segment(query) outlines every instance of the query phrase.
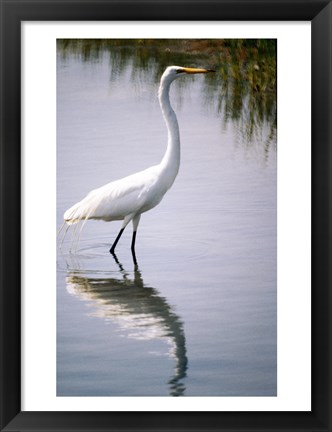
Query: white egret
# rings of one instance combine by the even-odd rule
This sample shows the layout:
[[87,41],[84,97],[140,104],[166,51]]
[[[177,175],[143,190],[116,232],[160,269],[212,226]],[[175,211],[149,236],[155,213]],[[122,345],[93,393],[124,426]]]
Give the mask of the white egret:
[[212,70],[174,66],[166,67],[166,69],[161,78],[158,94],[161,109],[168,131],[168,142],[166,152],[160,163],[147,169],[112,182],[90,192],[87,196],[67,210],[64,214],[64,221],[69,225],[76,224],[81,221],[85,221],[91,219],[108,221],[123,220],[122,227],[109,252],[114,255],[115,248],[126,226],[132,220],[133,230],[131,249],[134,260],[136,263],[135,249],[136,234],[141,214],[157,206],[172,185],[177,175],[180,164],[180,140],[179,129],[176,115],[170,104],[169,93],[171,83],[176,79],[187,74],[195,74],[213,72]]

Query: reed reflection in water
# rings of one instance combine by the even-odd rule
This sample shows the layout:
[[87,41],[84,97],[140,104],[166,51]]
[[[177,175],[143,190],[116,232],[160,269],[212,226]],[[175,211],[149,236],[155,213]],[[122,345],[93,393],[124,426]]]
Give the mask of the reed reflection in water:
[[174,358],[176,362],[173,375],[168,382],[170,396],[182,396],[185,392],[185,385],[183,380],[186,376],[187,366],[186,344],[182,321],[176,314],[165,298],[160,295],[157,289],[144,285],[142,274],[137,265],[132,276],[126,271],[116,257],[122,279],[114,278],[106,278],[88,277],[74,271],[69,272],[66,278],[66,285],[67,291],[84,301],[88,301],[93,311],[89,315],[114,322],[127,337],[142,341],[146,340],[150,341],[158,339],[166,342],[170,347],[168,353],[169,357]]
[[[159,83],[160,77],[167,66],[174,64],[185,66],[202,66],[216,70],[216,74],[207,77],[201,82],[202,92],[206,108],[217,114],[224,129],[235,123],[238,143],[249,148],[258,142],[262,149],[262,156],[266,160],[270,151],[276,151],[277,136],[277,39],[130,39],[59,39],[56,45],[62,63],[73,57],[85,64],[97,64],[106,60],[111,66],[109,80],[114,83],[130,69],[130,78],[137,89],[144,81],[144,76],[148,75],[155,84]],[[176,92],[180,101],[188,97],[189,79],[177,83]]]

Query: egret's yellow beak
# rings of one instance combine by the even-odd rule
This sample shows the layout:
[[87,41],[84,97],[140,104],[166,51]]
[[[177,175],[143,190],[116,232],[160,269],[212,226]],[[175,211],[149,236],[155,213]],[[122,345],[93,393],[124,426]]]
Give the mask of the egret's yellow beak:
[[181,69],[186,73],[191,74],[204,73],[215,72],[214,70],[208,69],[193,68],[189,68],[185,67]]

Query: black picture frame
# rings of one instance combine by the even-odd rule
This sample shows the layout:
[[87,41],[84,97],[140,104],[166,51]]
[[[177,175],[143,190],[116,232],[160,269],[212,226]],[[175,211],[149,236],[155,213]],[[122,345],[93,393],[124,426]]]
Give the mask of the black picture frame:
[[[1,313],[0,317],[1,333],[0,359],[1,363],[0,390],[0,431],[218,431],[332,431],[331,410],[332,392],[331,349],[332,345],[331,318],[332,314],[331,301],[331,189],[331,105],[332,57],[331,52],[332,8],[331,1],[321,0],[217,0],[141,1],[83,0],[77,1],[19,0],[0,0],[1,8],[1,208],[0,218],[1,234],[0,277]],[[312,31],[312,254],[312,412],[149,412],[145,412],[21,412],[21,217],[21,127],[21,21],[104,21],[108,20],[148,20],[279,21],[311,21]]]

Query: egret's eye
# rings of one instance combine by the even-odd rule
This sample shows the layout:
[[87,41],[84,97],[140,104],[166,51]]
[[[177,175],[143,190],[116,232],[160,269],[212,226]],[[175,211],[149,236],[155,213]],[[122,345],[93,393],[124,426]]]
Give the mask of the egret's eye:
[[176,69],[176,72],[177,74],[183,72],[183,69]]

